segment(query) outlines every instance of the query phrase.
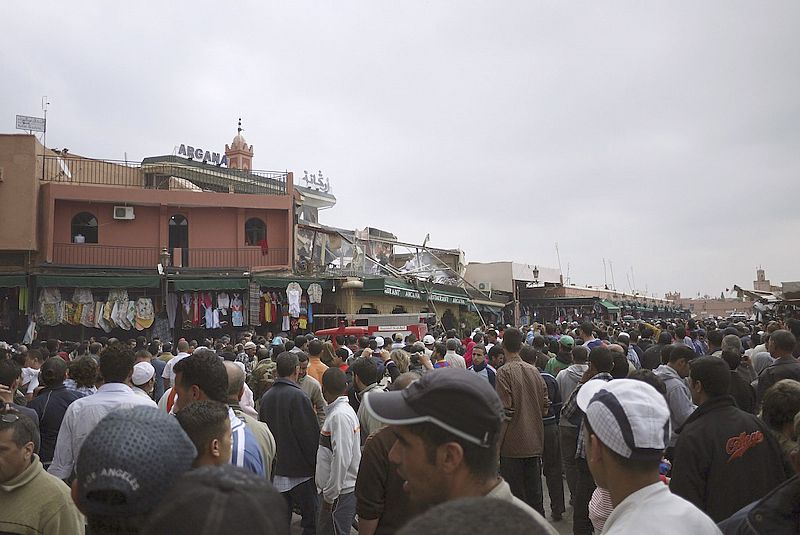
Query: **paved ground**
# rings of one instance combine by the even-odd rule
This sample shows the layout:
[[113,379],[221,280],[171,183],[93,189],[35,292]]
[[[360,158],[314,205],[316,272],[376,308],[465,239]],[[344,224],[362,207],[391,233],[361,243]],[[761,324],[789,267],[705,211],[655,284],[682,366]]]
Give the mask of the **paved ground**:
[[[553,522],[550,516],[549,496],[547,490],[546,484],[543,484],[545,496],[545,507],[546,517],[561,535],[572,535],[572,508],[569,504],[569,491],[564,480],[565,500],[567,504],[567,510],[560,522]],[[294,514],[292,524],[292,535],[299,535],[303,532],[300,526],[300,517]],[[353,529],[350,535],[358,535],[357,530]]]

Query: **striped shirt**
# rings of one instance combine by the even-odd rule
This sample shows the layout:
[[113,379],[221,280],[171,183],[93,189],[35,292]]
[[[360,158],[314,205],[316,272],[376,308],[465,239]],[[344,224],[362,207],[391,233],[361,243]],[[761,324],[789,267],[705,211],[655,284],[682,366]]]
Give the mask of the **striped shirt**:
[[244,468],[258,475],[266,477],[266,473],[262,457],[257,440],[253,434],[246,426],[245,422],[238,418],[229,406],[229,417],[231,422],[232,440],[232,449],[231,464],[238,467]]

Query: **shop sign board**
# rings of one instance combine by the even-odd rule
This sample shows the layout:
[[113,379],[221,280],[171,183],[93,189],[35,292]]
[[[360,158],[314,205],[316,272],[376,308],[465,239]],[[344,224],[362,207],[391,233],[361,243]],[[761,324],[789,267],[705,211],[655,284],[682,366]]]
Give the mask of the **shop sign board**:
[[178,155],[182,156],[205,163],[211,163],[215,165],[228,165],[228,160],[227,155],[196,148],[190,145],[181,144],[178,151]]
[[406,289],[397,288],[389,286],[384,286],[384,294],[389,296],[398,297],[406,299],[411,299],[420,300],[422,297],[419,291]]

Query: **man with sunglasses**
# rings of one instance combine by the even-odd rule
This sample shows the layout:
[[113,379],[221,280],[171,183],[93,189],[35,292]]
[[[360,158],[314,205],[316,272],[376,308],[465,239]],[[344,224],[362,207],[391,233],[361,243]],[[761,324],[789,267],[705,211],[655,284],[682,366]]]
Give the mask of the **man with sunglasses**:
[[72,501],[69,488],[60,480],[45,471],[37,454],[39,435],[36,425],[29,417],[18,412],[9,404],[4,404],[0,410],[0,502],[2,506],[0,517],[0,533],[43,533],[61,535],[84,533],[83,517]]

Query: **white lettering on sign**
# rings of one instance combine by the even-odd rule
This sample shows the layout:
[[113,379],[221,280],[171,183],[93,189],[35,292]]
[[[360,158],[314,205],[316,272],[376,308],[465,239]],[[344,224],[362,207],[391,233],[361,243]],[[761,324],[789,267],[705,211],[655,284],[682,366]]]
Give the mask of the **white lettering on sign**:
[[196,160],[205,163],[211,163],[215,165],[228,165],[228,160],[227,155],[196,148],[190,145],[181,144],[178,151],[178,155],[183,156],[189,159]]

